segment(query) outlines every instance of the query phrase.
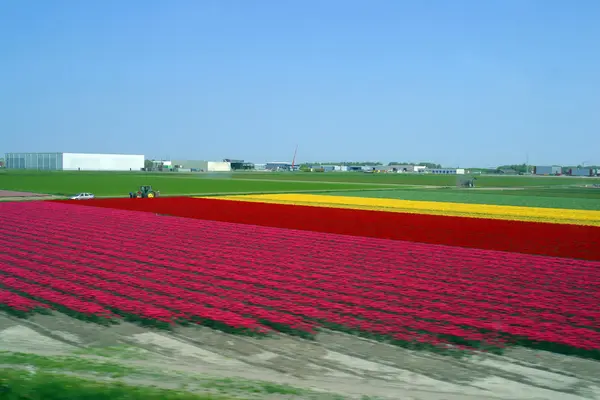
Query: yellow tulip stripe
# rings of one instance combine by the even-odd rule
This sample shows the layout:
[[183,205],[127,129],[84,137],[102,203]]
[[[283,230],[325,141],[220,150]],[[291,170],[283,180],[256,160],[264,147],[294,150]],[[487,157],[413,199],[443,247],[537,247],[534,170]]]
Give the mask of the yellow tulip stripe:
[[423,201],[415,201],[395,199],[354,197],[302,194],[264,194],[262,195],[244,195],[215,197],[218,199],[255,202],[327,207],[361,209],[394,212],[454,216],[539,222],[565,224],[600,226],[600,211],[576,210],[509,206]]

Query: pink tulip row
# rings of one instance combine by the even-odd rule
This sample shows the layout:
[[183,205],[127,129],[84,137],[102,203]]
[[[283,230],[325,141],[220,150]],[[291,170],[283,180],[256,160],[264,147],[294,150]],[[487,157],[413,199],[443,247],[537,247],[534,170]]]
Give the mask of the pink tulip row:
[[[419,268],[421,273],[436,277],[440,271],[463,275],[467,278],[477,277],[479,281],[489,281],[495,284],[501,283],[516,284],[526,289],[531,285],[537,286],[544,285],[548,291],[558,287],[564,296],[570,289],[572,294],[579,294],[567,285],[575,282],[582,288],[588,287],[595,290],[600,284],[600,278],[597,273],[597,262],[520,255],[486,251],[373,239],[365,241],[361,238],[336,235],[321,236],[329,244],[342,246],[341,250],[346,259],[352,259],[354,263],[348,269],[355,269],[365,256],[365,250],[369,252],[370,270],[377,271],[381,268],[390,270],[390,263],[399,263],[398,252],[411,255],[400,260],[414,268]],[[255,254],[258,247],[265,237],[278,236],[278,243],[270,243],[270,247],[263,245],[261,250],[267,253],[279,253],[282,260],[286,257],[280,250],[296,253],[310,251],[310,256],[328,263],[337,261],[340,256],[340,247],[332,246],[337,250],[332,253],[322,247],[314,248],[315,233],[290,231],[278,229],[246,226],[208,221],[192,221],[182,218],[170,218],[169,223],[173,222],[173,229],[186,232],[187,239],[178,239],[181,251],[187,251],[188,244],[203,240],[208,240],[204,247],[195,249],[198,255],[211,254],[231,246],[239,248],[239,239],[231,234],[231,230],[238,231]],[[139,226],[151,233],[155,228],[157,218],[164,223],[164,218],[145,213],[136,213],[152,219],[145,225],[139,221],[128,223],[117,217],[121,227],[115,227],[115,231],[121,232],[125,247],[130,240],[125,232],[127,228],[135,229]],[[81,237],[91,233],[87,225],[93,223],[110,230],[102,216],[79,213],[78,218],[86,217],[86,225],[76,226],[71,225],[69,230]],[[121,215],[132,215],[127,211],[109,210],[114,217]],[[168,239],[159,234],[154,239],[173,246]],[[531,279],[523,280],[523,267],[525,263]],[[149,244],[148,256],[153,254],[153,244]],[[184,220],[188,225],[183,227],[177,220]],[[378,247],[371,246],[375,240],[381,243]],[[502,268],[502,276],[497,275],[497,268]],[[39,225],[44,227],[47,223],[40,219]],[[220,241],[211,240],[214,236],[220,236]],[[97,209],[81,207],[89,212]],[[139,244],[131,243],[139,252]],[[62,204],[54,204],[53,206],[69,207]],[[304,243],[303,238],[308,238],[308,246]],[[436,271],[431,271],[431,265],[435,265]],[[375,255],[379,262],[372,262]]]
[[[416,337],[415,330],[425,330],[431,333],[455,335],[463,337],[467,340],[483,341],[487,336],[456,327],[432,324],[373,311],[357,309],[359,318],[351,316],[352,310],[338,303],[335,312],[329,311],[327,307],[315,299],[304,305],[277,300],[204,284],[200,282],[178,280],[162,273],[158,277],[134,271],[136,276],[111,272],[108,269],[78,266],[70,262],[62,262],[63,268],[45,265],[0,253],[0,261],[19,266],[4,266],[2,270],[4,274],[38,282],[55,287],[86,299],[94,296],[103,299],[94,288],[121,296],[123,304],[128,305],[128,298],[137,298],[142,302],[173,310],[179,310],[178,314],[170,314],[165,318],[157,315],[153,318],[166,321],[185,319],[199,315],[190,310],[193,304],[200,303],[222,309],[227,308],[296,330],[312,333],[315,324],[308,321],[311,319],[330,322],[390,336],[400,340],[411,340]],[[279,313],[257,307],[245,306],[243,302],[251,304],[255,303],[268,308],[285,309],[288,314]],[[221,320],[228,324],[241,316],[230,313],[221,316]],[[140,307],[140,311],[127,309],[128,312],[140,313],[144,311],[144,307]],[[300,315],[310,319],[304,321],[290,314]],[[379,324],[373,317],[383,318],[384,324]],[[110,304],[111,308],[120,309],[120,305]],[[430,337],[429,342],[442,342]],[[431,335],[418,335],[422,339]],[[55,259],[54,265],[62,264]],[[105,264],[105,268],[116,269]],[[407,325],[411,329],[405,329],[402,325]],[[490,342],[497,338],[492,336]],[[223,299],[217,296],[228,296]],[[142,316],[149,317],[146,312]],[[264,327],[263,332],[269,331]]]
[[[493,304],[508,297],[506,291],[489,288],[485,294],[471,285],[452,290],[449,284],[436,284],[426,280],[413,277],[400,289],[389,284],[392,280],[381,278],[373,282],[381,292],[375,292],[369,287],[362,287],[369,281],[350,274],[344,274],[344,280],[353,285],[340,285],[339,279],[335,284],[336,288],[332,288],[330,282],[336,277],[315,272],[308,278],[303,277],[297,284],[301,287],[345,293],[352,295],[362,295],[375,300],[404,302],[420,298],[419,304],[410,307],[435,309],[460,315],[461,306],[469,316],[474,306],[479,308],[479,318],[484,320],[486,309],[490,320],[497,320],[498,313],[507,315],[503,317],[504,322],[517,321],[516,317],[508,316],[508,314],[515,314],[515,308],[508,305]],[[525,311],[524,307],[528,306],[536,310],[536,320],[550,322],[579,324],[585,326],[597,327],[599,313],[595,303],[579,298],[546,300],[546,304],[552,304],[552,308],[545,311],[541,300],[545,299],[543,292],[533,300],[524,295],[513,296],[520,302],[520,310]],[[273,267],[262,263],[261,272],[270,272],[269,285],[285,287],[298,292],[299,288],[292,288],[288,270],[282,267]],[[135,262],[139,256],[111,250],[114,245],[111,240],[99,239],[94,241],[94,249],[88,253],[88,257],[93,257],[96,252],[102,249],[104,255],[110,256],[104,260],[128,258]],[[232,267],[233,262],[225,262],[217,264],[203,264],[201,270],[212,275],[227,271],[233,273],[239,272],[237,267]],[[45,240],[62,248],[63,244],[70,242],[62,251],[72,246],[73,251],[79,251],[77,239],[57,238]],[[181,263],[176,265],[171,261],[159,261],[163,265],[169,265],[174,268],[196,271],[194,266],[187,266],[188,257],[181,258]],[[452,304],[444,304],[443,301],[453,299],[444,297],[445,293],[456,296]],[[576,314],[568,317],[555,314],[557,310],[564,314]],[[167,258],[177,260],[172,251]],[[211,259],[218,259],[220,255],[216,254]],[[435,286],[434,293],[428,292]],[[435,303],[426,304],[428,299]],[[374,308],[380,306],[373,303]],[[365,289],[370,293],[365,295]],[[261,277],[263,283],[267,282]],[[479,303],[471,301],[476,299]],[[269,259],[265,256],[262,260]],[[464,294],[469,294],[467,299]],[[491,297],[495,293],[497,297]],[[427,299],[422,298],[427,295]]]
[[[91,258],[80,257],[63,252],[56,253],[55,258],[16,252],[35,261],[61,266],[61,271],[31,263],[30,268],[50,274],[61,276],[68,274],[77,278],[87,275],[100,277],[108,280],[129,283],[133,280],[124,274],[131,274],[145,279],[136,285],[160,292],[167,292],[176,286],[176,296],[191,299],[200,299],[191,295],[185,296],[189,289],[228,297],[227,305],[231,308],[236,309],[235,303],[231,303],[239,289],[237,299],[263,306],[276,308],[319,320],[332,320],[331,313],[325,315],[322,311],[331,310],[340,314],[351,315],[367,320],[381,321],[393,326],[409,327],[413,330],[423,330],[432,333],[459,336],[468,340],[491,341],[499,340],[492,334],[485,335],[466,329],[458,328],[458,325],[467,325],[474,328],[496,330],[505,325],[503,331],[518,332],[533,339],[550,341],[593,349],[600,337],[596,332],[583,329],[569,328],[557,323],[540,323],[530,319],[519,318],[507,315],[502,317],[489,313],[491,318],[487,320],[480,315],[485,313],[477,309],[477,318],[466,316],[461,317],[451,306],[446,313],[423,309],[417,310],[382,302],[373,302],[366,298],[342,296],[337,293],[320,292],[312,293],[314,297],[300,286],[277,290],[256,286],[260,282],[264,285],[269,283],[268,276],[256,280],[254,286],[242,284],[244,278],[222,271],[214,270],[215,275],[221,275],[223,279],[218,280],[208,275],[204,276],[179,274],[175,269],[163,269],[143,264],[137,265],[135,260],[125,260],[115,265],[106,264],[106,260],[99,260],[103,270],[87,267],[77,267],[76,263],[93,265],[95,260]],[[274,322],[288,324],[295,329],[302,329],[302,322],[292,326],[286,319],[273,315],[270,320]],[[87,276],[84,284],[102,287],[103,281],[93,280]],[[203,303],[218,307],[220,305],[209,298],[203,297]],[[123,286],[119,294],[139,296]],[[295,304],[314,307],[312,313],[304,307],[301,311],[295,308]],[[0,260],[18,263],[18,259],[0,256]],[[264,297],[247,295],[244,291],[263,294]],[[169,288],[150,281],[168,283]],[[541,325],[551,333],[538,330]],[[113,287],[112,291],[118,289],[111,284],[103,289]],[[438,320],[438,323],[424,322],[427,320]],[[572,339],[575,334],[578,338],[574,343]],[[44,247],[36,246],[38,252]],[[466,309],[465,314],[474,311]],[[115,275],[115,271],[124,275]],[[320,309],[314,308],[318,303]],[[501,318],[502,325],[497,324]],[[278,297],[279,301],[271,300]]]
[[[509,324],[513,321],[518,324],[518,317],[507,315],[516,312],[513,308],[501,305],[495,305],[485,301],[480,304],[460,297],[452,304],[444,304],[444,297],[431,292],[426,299],[422,298],[425,293],[414,290],[409,294],[407,287],[402,289],[403,296],[386,293],[381,296],[380,292],[371,291],[367,292],[350,286],[341,287],[338,282],[332,287],[329,279],[322,279],[318,281],[295,281],[287,275],[270,273],[268,277],[255,278],[242,275],[237,279],[250,283],[281,287],[296,293],[302,292],[310,296],[321,297],[325,295],[334,296],[337,300],[341,300],[344,293],[348,295],[342,300],[345,302],[359,304],[368,300],[370,308],[381,308],[390,303],[406,303],[410,298],[415,299],[421,296],[419,304],[411,304],[410,308],[435,309],[457,315],[471,315],[474,306],[479,308],[479,319],[492,321],[498,318],[498,313],[505,314],[504,322]],[[102,256],[89,251],[85,258],[78,255],[80,250],[72,244],[65,247],[60,247],[66,240],[57,240],[54,246],[40,243],[36,244],[36,250],[47,248],[52,251],[57,246],[61,248],[60,257],[67,257],[76,256],[68,260],[83,263],[90,259],[106,262],[117,262],[124,258],[129,261],[123,264],[129,266],[138,264],[135,255],[124,254],[106,249]],[[169,261],[160,265],[171,267],[167,272],[172,276],[180,271],[190,271],[196,273],[205,273],[203,279],[230,278],[232,274],[239,273],[238,269],[227,264],[209,265],[204,265],[201,270],[187,264],[185,259],[180,262]],[[593,319],[597,313],[589,315],[583,310],[570,309],[569,312],[580,312],[578,317],[563,317],[559,315],[550,315],[538,314],[538,318],[546,317],[556,322],[579,324],[586,326],[597,326],[598,320]],[[353,300],[351,296],[361,296],[368,297]],[[194,278],[184,274],[184,279]],[[37,259],[38,255],[32,255],[32,259]],[[378,285],[379,289],[386,286]],[[94,249],[98,250],[99,244]]]
[[[541,342],[551,342],[588,350],[600,349],[600,292],[600,263],[373,239],[165,217],[144,213],[52,204],[38,209],[35,219],[26,220],[31,214],[17,207],[5,209],[0,216],[0,222],[5,228],[0,246],[0,270],[11,286],[3,285],[19,293],[34,286],[82,301],[94,302],[106,311],[113,310],[165,321],[196,318],[220,321],[238,327],[268,332],[270,325],[311,333],[322,322],[389,336],[401,340],[414,340],[419,332],[429,332],[419,339],[434,343],[445,337],[459,337],[471,342],[498,342],[507,334]],[[184,238],[175,240],[163,232],[184,232]]]
[[7,290],[0,288],[0,304],[17,311],[26,312],[31,312],[38,308],[48,308],[48,306],[44,304],[34,300],[19,295]]
[[[515,287],[516,283],[511,284],[503,281],[499,278],[490,277],[488,273],[488,280],[480,278],[476,280],[472,279],[461,279],[455,272],[451,284],[462,284],[462,287],[456,289],[462,292],[475,284],[480,288],[486,287],[488,295],[496,293],[503,297],[511,298],[514,292],[518,295],[513,299],[522,303],[522,295],[528,293],[536,296],[539,301],[546,299],[550,301],[554,301],[555,294],[560,294],[562,299],[566,299],[574,303],[581,302],[581,290],[587,287],[580,285],[575,273],[566,277],[559,282],[544,282],[532,287]],[[443,270],[445,264],[449,264],[447,259],[445,263],[441,259],[437,262],[431,261],[431,257],[429,262],[404,264],[402,270],[398,269],[391,271],[386,277],[383,273],[379,273],[376,277],[363,277],[363,281],[370,281],[377,284],[374,280],[379,280],[379,284],[390,276],[393,280],[404,276],[408,276],[412,279],[419,278],[424,282],[430,284],[432,278],[438,277]],[[264,259],[273,253],[255,251],[251,248],[246,251],[238,246],[235,252],[231,252],[233,259],[226,256],[219,257],[225,262],[236,263],[250,262],[250,256],[261,257]],[[324,275],[329,275],[343,273],[350,278],[357,273],[358,267],[348,267],[344,269],[338,267],[336,271],[324,270],[313,261],[314,267],[320,269],[320,273]],[[219,249],[218,247],[209,250],[203,249],[210,246],[205,245],[202,249],[194,249],[194,255],[196,258],[205,257],[212,257],[220,252],[224,255],[223,248]],[[591,296],[600,302],[600,295],[596,288],[600,286],[593,283],[594,274],[588,273],[587,278],[589,289],[587,296]],[[177,254],[183,257],[189,257],[189,247],[177,249],[176,245],[172,243],[163,243],[162,246],[168,246],[169,254]],[[534,274],[529,272],[527,282],[533,282],[538,275],[548,276],[548,270],[543,274]],[[378,272],[378,262],[375,260],[370,263],[370,271]],[[152,247],[154,256],[157,257],[154,247],[162,245],[159,243],[148,243],[147,246]],[[567,273],[572,270],[566,266],[562,266],[561,268],[557,268]],[[284,268],[294,267],[294,264],[287,261]],[[301,265],[305,270],[312,267],[305,262]],[[137,251],[143,253],[143,246],[136,245]],[[346,262],[353,262],[352,258],[344,257]],[[95,239],[95,246],[99,246],[101,242]],[[442,290],[448,287],[447,282],[444,282],[444,287],[439,289]],[[373,258],[379,258],[380,254],[373,254]],[[405,261],[397,258],[396,263]],[[434,252],[430,251],[430,256],[435,256]],[[530,271],[521,271],[521,276],[525,273]],[[343,256],[338,253],[338,260]],[[108,246],[112,246],[112,242],[108,242]],[[423,270],[424,264],[428,270]],[[561,285],[567,287],[561,290]],[[438,249],[440,255],[443,252]],[[537,262],[545,260],[539,260],[539,256]],[[498,269],[494,270],[497,274]],[[582,306],[578,303],[577,307]],[[486,260],[488,264],[490,260]],[[499,282],[492,282],[496,280]],[[116,235],[111,233],[112,236]]]
[[[268,284],[274,286],[280,286],[285,283],[287,289],[297,292],[302,288],[310,294],[310,289],[300,286],[294,288],[291,278],[281,275],[274,276],[272,273],[268,282],[263,278],[259,281],[252,277],[246,278],[241,275],[240,280],[248,280],[249,283],[259,283]],[[457,313],[462,305],[469,308],[478,305],[465,299],[452,305],[452,308],[441,303],[442,298],[432,297],[430,299],[440,303],[427,304],[427,301],[422,299],[421,304],[415,305],[420,308],[426,307],[445,307],[446,311],[453,311]],[[229,271],[232,273],[238,272],[235,268],[225,264],[221,265],[210,265],[204,266],[202,270],[209,275],[202,279],[220,276]],[[113,257],[89,253],[85,258],[79,257],[74,259],[70,257],[70,261],[76,261],[84,263],[86,260],[91,258],[100,261],[117,261],[121,260],[119,252]],[[176,274],[178,269],[182,271],[187,270],[197,273],[203,272],[197,270],[191,266],[169,262],[170,269],[169,274]],[[325,290],[330,291],[336,288],[328,287],[326,281],[318,281],[320,282],[310,284],[309,287],[315,287],[317,291],[312,294],[318,297],[322,296],[321,290]],[[485,308],[491,311],[498,312],[512,312],[512,308],[505,306],[495,306],[488,303],[481,303]],[[338,284],[337,292],[360,296],[365,294],[360,291],[350,286],[341,288]],[[395,296],[387,293],[382,300],[389,302],[406,302],[406,297]],[[68,247],[61,250],[61,256],[78,255],[78,250],[74,248],[69,251]],[[126,254],[122,256],[136,264],[137,260],[133,257]],[[47,245],[51,251],[53,247],[45,244],[37,244],[35,249],[40,249]],[[418,296],[423,293],[414,291],[414,297]],[[381,293],[375,292],[375,294],[369,296],[371,299]],[[588,320],[581,323],[595,323]],[[31,258],[36,259],[37,255],[33,255]],[[375,299],[373,305],[377,304]]]
[[[25,294],[54,304],[63,306],[71,310],[84,315],[92,316],[96,316],[109,319],[115,316],[108,310],[94,302],[87,301],[79,299],[64,293],[68,290],[60,291],[61,287],[57,287],[58,290],[53,289],[46,286],[17,279],[11,276],[2,275],[0,283],[3,287],[17,291]],[[4,272],[6,268],[11,268],[4,265],[0,265],[0,271]]]

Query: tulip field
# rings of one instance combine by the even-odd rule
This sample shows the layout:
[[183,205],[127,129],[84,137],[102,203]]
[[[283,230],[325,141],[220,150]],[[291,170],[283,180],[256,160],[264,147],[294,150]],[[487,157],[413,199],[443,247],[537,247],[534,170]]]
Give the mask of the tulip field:
[[557,215],[555,223],[545,213],[543,222],[487,218],[483,215],[431,215],[422,212],[342,207],[304,204],[271,204],[278,200],[188,198],[133,199],[101,199],[83,202],[49,201],[0,203],[0,308],[21,318],[36,313],[62,313],[91,322],[108,325],[126,321],[169,330],[181,325],[198,324],[225,332],[259,337],[281,333],[311,340],[323,329],[345,332],[414,349],[470,349],[501,353],[508,346],[521,346],[600,360],[600,226],[564,220],[574,214],[578,222],[595,220],[594,212]]

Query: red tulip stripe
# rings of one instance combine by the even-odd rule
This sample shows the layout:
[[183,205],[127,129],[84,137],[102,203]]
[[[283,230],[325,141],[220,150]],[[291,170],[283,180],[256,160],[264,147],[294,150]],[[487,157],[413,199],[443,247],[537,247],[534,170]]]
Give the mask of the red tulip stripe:
[[165,198],[150,199],[99,199],[76,203],[80,205],[151,212],[160,214],[216,221],[348,235],[388,239],[474,248],[583,259],[600,261],[600,227],[457,217],[319,207],[194,198]]

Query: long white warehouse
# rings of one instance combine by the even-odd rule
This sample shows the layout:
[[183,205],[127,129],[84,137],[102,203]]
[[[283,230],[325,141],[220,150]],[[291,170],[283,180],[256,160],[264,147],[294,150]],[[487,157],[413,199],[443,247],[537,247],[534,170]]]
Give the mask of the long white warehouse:
[[77,171],[139,171],[144,168],[144,163],[145,159],[144,155],[114,154],[63,153],[6,153],[5,158],[6,168],[13,169],[52,170]]

